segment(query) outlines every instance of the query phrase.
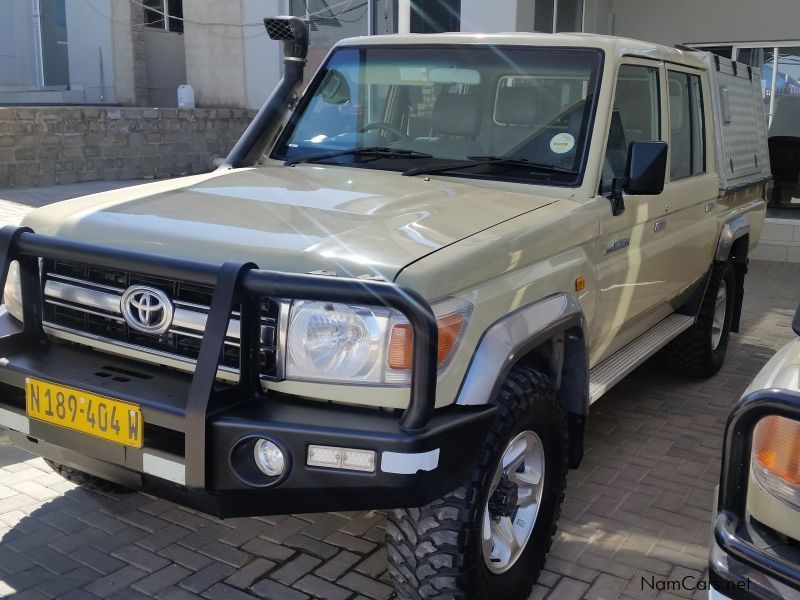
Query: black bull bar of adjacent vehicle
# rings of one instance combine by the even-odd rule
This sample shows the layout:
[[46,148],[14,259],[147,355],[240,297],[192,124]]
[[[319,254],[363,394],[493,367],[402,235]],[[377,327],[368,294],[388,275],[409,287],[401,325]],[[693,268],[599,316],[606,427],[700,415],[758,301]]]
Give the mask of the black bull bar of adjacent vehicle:
[[43,296],[38,259],[55,259],[85,263],[171,279],[186,280],[214,287],[208,317],[187,399],[185,449],[186,486],[192,488],[204,488],[206,483],[206,421],[218,366],[232,310],[238,305],[241,312],[239,393],[256,398],[263,393],[258,372],[259,298],[264,297],[323,301],[384,306],[397,310],[407,318],[413,330],[413,356],[409,403],[399,421],[400,430],[407,432],[422,432],[428,426],[434,409],[437,374],[437,323],[430,306],[417,292],[391,283],[260,270],[254,263],[232,262],[216,265],[70,241],[37,234],[27,227],[6,226],[0,230],[0,290],[4,289],[10,262],[16,260],[19,264],[24,324],[22,331],[0,337],[0,350],[10,346],[42,344],[47,339],[42,326]]
[[768,416],[780,416],[800,422],[800,394],[781,389],[767,389],[751,392],[738,403],[729,417],[726,427],[718,503],[718,512],[714,527],[714,538],[721,549],[748,567],[753,568],[800,592],[800,565],[785,560],[757,546],[740,535],[739,529],[746,520],[747,491],[752,451],[753,430],[760,420]]

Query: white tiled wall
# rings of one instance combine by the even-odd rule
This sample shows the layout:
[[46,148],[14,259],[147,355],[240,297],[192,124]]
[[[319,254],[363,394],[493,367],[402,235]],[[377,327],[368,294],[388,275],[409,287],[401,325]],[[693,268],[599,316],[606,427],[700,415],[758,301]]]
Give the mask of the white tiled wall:
[[758,247],[750,253],[750,257],[755,260],[762,260],[800,263],[800,220],[767,218],[765,222]]

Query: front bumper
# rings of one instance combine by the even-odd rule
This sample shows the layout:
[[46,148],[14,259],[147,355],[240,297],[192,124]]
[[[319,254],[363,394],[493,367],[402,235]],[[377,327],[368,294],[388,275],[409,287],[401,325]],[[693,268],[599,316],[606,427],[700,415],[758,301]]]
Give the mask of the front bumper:
[[[0,290],[4,285],[10,261],[17,260],[20,265],[24,327],[8,315],[0,315],[0,425],[14,444],[68,466],[222,517],[421,506],[457,487],[468,475],[481,450],[495,412],[495,407],[449,407],[434,411],[437,371],[437,325],[430,307],[415,291],[380,282],[263,271],[248,263],[227,263],[217,266],[77,243],[36,235],[21,227],[0,230]],[[409,404],[405,411],[383,411],[322,402],[263,391],[258,373],[259,305],[263,297],[384,305],[404,313],[413,329],[413,365]],[[214,292],[193,375],[180,373],[165,367],[152,366],[47,339],[42,328],[42,284],[38,262],[42,258],[77,262],[214,286]],[[144,447],[137,450],[27,417],[24,394],[26,376],[138,404],[143,412]],[[309,444],[376,451],[378,459],[375,472],[344,471],[306,465]],[[241,314],[239,382],[225,385],[215,378],[230,318],[235,309]],[[253,437],[270,438],[289,457],[283,477],[264,479],[250,464],[254,453],[246,451]],[[126,377],[110,377],[107,373],[126,373]]]
[[[468,475],[477,458],[494,414],[494,407],[450,407],[436,410],[426,430],[413,432],[400,430],[396,412],[345,406],[270,393],[260,399],[233,396],[228,388],[224,404],[208,414],[206,436],[206,485],[202,488],[186,487],[185,437],[186,432],[185,398],[192,376],[115,357],[87,349],[52,343],[32,350],[26,347],[6,352],[0,365],[0,421],[14,445],[79,470],[222,517],[421,506],[457,487]],[[144,447],[138,450],[26,417],[24,389],[26,377],[38,378],[140,404],[144,419]],[[254,436],[265,437],[279,444],[289,456],[288,473],[282,481],[266,486],[245,476],[249,455],[239,456],[234,450],[241,441]],[[378,459],[375,473],[306,466],[308,444],[376,450]],[[140,375],[123,382],[100,376],[109,367]],[[0,317],[0,331],[14,324],[6,314]]]

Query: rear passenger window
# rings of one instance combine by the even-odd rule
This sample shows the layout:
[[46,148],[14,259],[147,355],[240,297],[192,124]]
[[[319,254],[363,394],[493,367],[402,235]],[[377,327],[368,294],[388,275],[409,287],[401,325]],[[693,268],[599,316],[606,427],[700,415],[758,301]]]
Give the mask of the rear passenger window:
[[657,67],[634,65],[622,65],[619,70],[602,178],[601,193],[611,192],[613,178],[624,177],[628,150],[631,143],[637,141],[656,141],[661,139],[660,125],[659,80],[659,71]]
[[670,166],[671,180],[678,180],[705,172],[705,134],[703,116],[704,111],[700,76],[680,72],[670,71],[668,75],[669,86],[670,120]]

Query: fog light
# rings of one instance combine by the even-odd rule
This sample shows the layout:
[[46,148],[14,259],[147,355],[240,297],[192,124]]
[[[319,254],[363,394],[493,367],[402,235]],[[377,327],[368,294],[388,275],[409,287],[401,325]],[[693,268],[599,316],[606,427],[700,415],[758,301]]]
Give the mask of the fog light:
[[376,453],[370,450],[366,450],[314,445],[310,445],[308,449],[307,461],[307,465],[319,467],[342,469],[370,472],[375,472],[376,460]]
[[274,477],[281,475],[285,468],[285,458],[283,453],[277,445],[266,439],[258,439],[255,444],[254,449],[254,457],[256,465],[260,471],[269,476]]

